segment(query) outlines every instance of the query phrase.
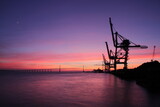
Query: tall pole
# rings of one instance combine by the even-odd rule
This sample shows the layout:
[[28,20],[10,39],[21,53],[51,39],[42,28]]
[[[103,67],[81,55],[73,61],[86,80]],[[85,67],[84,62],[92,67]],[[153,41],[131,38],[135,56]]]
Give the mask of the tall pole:
[[84,71],[84,64],[83,66],[83,73]]
[[[103,61],[102,61],[102,70],[103,70]],[[104,71],[105,71],[105,66],[104,66]],[[104,64],[105,65],[105,64]]]
[[61,65],[59,65],[59,72],[61,72]]

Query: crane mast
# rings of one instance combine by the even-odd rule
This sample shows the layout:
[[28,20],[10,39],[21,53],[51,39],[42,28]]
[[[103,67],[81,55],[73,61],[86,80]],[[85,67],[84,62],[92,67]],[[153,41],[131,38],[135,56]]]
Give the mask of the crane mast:
[[111,68],[114,68],[115,72],[117,70],[117,66],[118,64],[122,64],[124,65],[123,69],[128,69],[128,65],[129,49],[132,48],[138,48],[145,49],[149,47],[142,45],[138,45],[134,43],[128,39],[119,34],[118,32],[113,30],[113,25],[110,17],[109,19],[110,27],[113,43],[113,44],[115,48],[115,50],[114,51],[110,50],[109,49],[108,43],[106,42],[105,42],[107,50],[109,61],[107,64],[107,67],[109,64],[108,70],[109,68],[109,72]]

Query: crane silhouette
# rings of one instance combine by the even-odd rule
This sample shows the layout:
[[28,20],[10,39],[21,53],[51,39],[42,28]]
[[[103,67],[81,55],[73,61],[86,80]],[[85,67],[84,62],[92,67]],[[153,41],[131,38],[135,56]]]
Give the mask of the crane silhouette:
[[[105,60],[104,59],[105,68],[107,68],[106,71],[110,71],[111,68],[114,68],[115,72],[117,69],[117,64],[122,64],[124,65],[123,69],[128,69],[128,65],[127,60],[128,62],[129,49],[132,48],[139,48],[144,49],[148,48],[147,46],[143,45],[138,45],[126,38],[121,35],[116,31],[113,30],[113,25],[110,17],[109,19],[110,27],[112,36],[113,44],[115,48],[115,50],[114,51],[110,50],[107,42],[105,42],[107,50],[109,60],[107,64]],[[103,59],[105,58],[103,54]]]

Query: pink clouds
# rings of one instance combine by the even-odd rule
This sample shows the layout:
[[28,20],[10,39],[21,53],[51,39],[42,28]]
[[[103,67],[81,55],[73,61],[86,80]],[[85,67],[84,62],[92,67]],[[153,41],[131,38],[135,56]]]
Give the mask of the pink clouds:
[[2,54],[0,56],[1,60],[10,61],[32,61],[34,62],[38,61],[57,62],[64,62],[68,61],[69,62],[76,61],[80,61],[85,60],[83,61],[92,60],[99,60],[100,58],[99,54],[97,53],[73,53],[57,54],[51,54],[43,53],[45,54],[39,53],[13,53],[11,54],[4,54],[6,55]]
[[[71,71],[75,70],[78,71],[82,70],[82,66],[85,65],[86,65],[86,69],[90,70],[95,68],[93,67],[95,66],[90,66],[99,63],[100,65],[102,60],[101,53],[65,53],[61,54],[45,53],[46,52],[41,53],[35,52],[31,52],[33,53],[17,53],[7,54],[1,53],[0,56],[1,61],[0,62],[0,69],[15,69],[13,68],[20,69],[38,69],[58,68],[59,65],[62,65],[65,72],[66,70]],[[134,67],[138,66],[138,64],[142,63],[145,61],[149,61],[152,57],[152,50],[150,49],[146,50],[134,50],[130,51],[129,59],[129,67]],[[158,50],[156,51],[155,60],[160,58],[160,51]]]
[[16,53],[12,54],[4,54],[6,55],[2,54],[0,55],[1,63],[1,67],[0,65],[1,70],[3,68],[27,68],[36,67],[31,64],[36,64],[47,65],[42,67],[45,68],[49,68],[53,67],[48,65],[50,64],[56,64],[58,65],[60,63],[67,63],[72,62],[72,63],[88,61],[97,60],[101,60],[101,57],[99,57],[99,54],[95,53],[74,53],[58,54],[50,54],[34,53],[27,53],[29,54],[25,53],[26,54],[18,53]]
[[[146,50],[142,49],[140,50],[132,50],[131,49],[129,58],[132,59],[152,59],[153,51],[153,49],[144,49]],[[158,47],[157,47],[154,58],[157,59],[159,59],[160,57],[160,48]]]

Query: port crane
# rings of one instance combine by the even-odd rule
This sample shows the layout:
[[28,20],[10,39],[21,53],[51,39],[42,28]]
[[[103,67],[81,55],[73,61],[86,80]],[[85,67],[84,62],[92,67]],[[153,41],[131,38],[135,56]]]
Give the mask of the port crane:
[[154,44],[153,51],[152,57],[151,61],[154,61],[155,51],[156,46]]
[[[112,18],[109,18],[110,28],[112,36],[113,44],[115,48],[115,50],[114,51],[110,50],[107,42],[105,42],[107,50],[109,60],[110,61],[106,63],[105,59],[104,62],[106,70],[110,71],[111,68],[114,68],[115,72],[117,70],[117,66],[118,64],[122,64],[124,65],[123,69],[128,69],[128,65],[127,60],[128,62],[129,49],[132,48],[138,48],[145,49],[149,47],[142,45],[138,45],[134,43],[128,39],[119,34],[118,32],[113,30],[113,25],[111,19]],[[105,58],[103,55],[103,59]]]
[[102,54],[104,65],[104,69],[106,72],[109,71],[110,67],[110,64],[106,59],[104,54]]

